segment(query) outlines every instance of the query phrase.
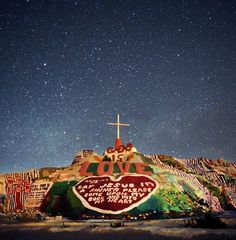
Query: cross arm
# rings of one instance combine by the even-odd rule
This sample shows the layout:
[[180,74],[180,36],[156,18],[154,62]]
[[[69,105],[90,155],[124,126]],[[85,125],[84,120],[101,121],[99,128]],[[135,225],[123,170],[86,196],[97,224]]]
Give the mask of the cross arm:
[[106,123],[109,125],[117,126],[117,123]]

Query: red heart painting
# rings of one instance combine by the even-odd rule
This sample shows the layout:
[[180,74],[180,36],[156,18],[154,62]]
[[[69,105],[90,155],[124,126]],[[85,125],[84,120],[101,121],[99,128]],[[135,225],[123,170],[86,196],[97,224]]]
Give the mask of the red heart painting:
[[139,205],[144,202],[155,192],[158,187],[158,183],[150,177],[145,175],[127,175],[117,178],[117,179],[111,176],[100,176],[88,177],[82,180],[72,188],[75,195],[79,198],[85,207],[98,212],[108,214],[119,214],[123,212],[128,211]]

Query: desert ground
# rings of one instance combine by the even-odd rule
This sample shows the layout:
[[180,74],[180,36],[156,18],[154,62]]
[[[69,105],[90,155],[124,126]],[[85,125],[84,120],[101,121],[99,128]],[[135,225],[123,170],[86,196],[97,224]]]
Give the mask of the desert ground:
[[217,240],[221,240],[236,239],[236,218],[226,218],[222,220],[226,224],[225,228],[218,229],[202,228],[197,228],[187,227],[183,224],[186,219],[151,220],[147,221],[122,221],[100,220],[78,221],[72,221],[64,219],[53,219],[36,222],[15,222],[10,221],[6,218],[2,218],[0,226],[0,240],[33,240],[60,240],[64,239],[75,240],[86,240],[90,239],[97,240],[109,240],[107,239],[118,240],[132,239],[139,240],[152,240],[156,239],[160,240],[164,240],[168,239],[173,240],[179,239],[208,240],[212,239]]

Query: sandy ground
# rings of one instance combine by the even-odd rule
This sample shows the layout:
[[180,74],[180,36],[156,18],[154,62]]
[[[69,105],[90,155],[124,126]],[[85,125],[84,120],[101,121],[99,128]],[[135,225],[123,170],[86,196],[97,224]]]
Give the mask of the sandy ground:
[[[225,229],[214,229],[188,228],[184,227],[181,219],[177,220],[159,220],[147,221],[125,222],[123,227],[113,228],[110,225],[111,221],[75,221],[54,220],[39,222],[17,223],[4,223],[0,224],[0,239],[3,240],[55,240],[90,240],[88,239],[97,240],[122,240],[131,239],[140,240],[138,239],[147,240],[164,240],[168,239],[173,240],[177,239],[210,240],[210,239],[217,240],[221,240],[236,239],[236,232],[235,225],[231,224]],[[236,219],[230,219],[235,224]]]

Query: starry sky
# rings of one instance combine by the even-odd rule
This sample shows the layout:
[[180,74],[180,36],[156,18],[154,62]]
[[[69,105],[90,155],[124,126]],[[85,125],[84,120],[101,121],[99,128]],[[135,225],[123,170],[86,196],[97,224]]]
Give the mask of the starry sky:
[[229,161],[236,161],[236,131],[236,5],[236,1],[184,0],[138,0],[73,0],[2,0],[0,4],[0,163],[0,172],[18,171],[49,166],[68,166],[72,161],[75,153],[82,149],[92,149],[101,154],[109,146],[113,145],[117,130],[105,123],[116,121],[116,114],[120,113],[121,121],[131,123],[130,127],[122,128],[121,135],[123,142],[132,142],[139,152],[164,154],[182,158],[207,157],[213,159],[223,158]]

